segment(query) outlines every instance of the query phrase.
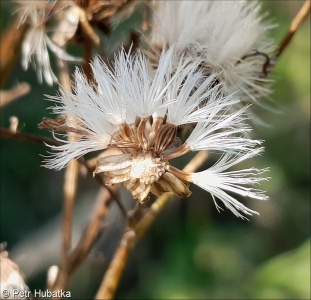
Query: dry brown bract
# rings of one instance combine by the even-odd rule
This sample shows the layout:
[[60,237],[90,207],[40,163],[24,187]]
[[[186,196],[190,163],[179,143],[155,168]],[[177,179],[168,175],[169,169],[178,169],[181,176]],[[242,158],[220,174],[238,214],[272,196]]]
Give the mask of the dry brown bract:
[[59,20],[57,28],[52,39],[58,46],[62,47],[70,40],[74,38],[76,41],[80,42],[81,38],[85,38],[90,41],[96,46],[100,46],[100,39],[94,28],[96,27],[106,33],[110,31],[109,24],[109,19],[120,13],[125,13],[132,10],[135,5],[141,1],[125,0],[104,0],[100,1],[96,0],[76,0],[74,1],[62,1],[60,5],[64,7],[57,16]]
[[141,203],[145,202],[150,192],[158,196],[166,192],[173,192],[179,197],[189,196],[191,192],[188,187],[187,178],[187,173],[181,171],[171,166],[168,161],[168,158],[172,157],[176,151],[180,151],[180,147],[181,142],[177,136],[177,127],[171,124],[166,124],[162,118],[158,118],[154,122],[150,122],[150,119],[139,119],[136,125],[130,126],[124,123],[119,131],[115,133],[109,146],[122,149],[124,154],[104,157],[97,160],[97,166],[94,174],[101,172],[105,172],[105,183],[108,185],[123,182],[125,187],[131,192],[134,199],[138,199]]

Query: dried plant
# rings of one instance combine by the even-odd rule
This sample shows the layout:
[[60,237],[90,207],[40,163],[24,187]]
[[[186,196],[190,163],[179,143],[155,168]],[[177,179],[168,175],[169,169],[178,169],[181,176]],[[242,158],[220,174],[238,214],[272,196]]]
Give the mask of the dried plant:
[[[18,132],[18,118],[10,129],[1,128],[1,136],[48,144],[52,151],[43,160],[45,167],[57,170],[65,168],[64,191],[63,243],[60,267],[53,266],[48,270],[47,289],[55,293],[66,289],[73,274],[86,258],[101,232],[103,222],[113,201],[117,202],[127,222],[123,236],[96,295],[96,299],[111,299],[114,295],[129,254],[137,241],[145,232],[172,196],[187,197],[191,195],[191,182],[210,193],[218,211],[224,206],[241,218],[258,213],[240,202],[238,196],[267,201],[268,197],[259,185],[266,177],[267,168],[240,168],[240,163],[263,153],[262,141],[252,138],[249,111],[253,103],[261,105],[261,99],[271,94],[269,74],[294,33],[291,29],[278,48],[266,35],[273,26],[267,21],[257,1],[114,1],[110,0],[34,1],[17,0],[13,29],[22,31],[19,40],[8,38],[10,31],[3,37],[1,47],[6,51],[8,42],[21,48],[21,65],[26,71],[31,63],[41,84],[44,80],[48,85],[60,83],[59,94],[45,97],[54,104],[50,108],[57,117],[53,119],[44,116],[38,128],[51,130],[53,138],[49,139]],[[78,183],[78,174],[83,167],[94,177],[104,189],[99,198],[101,203],[76,246],[72,248],[72,218]],[[139,32],[125,45],[120,44],[111,54],[103,42],[103,36],[112,35],[111,27],[141,8],[145,19]],[[123,207],[119,198],[119,182],[139,201],[130,213]],[[199,152],[182,170],[174,166],[171,160],[191,152]],[[5,105],[28,91],[27,87],[1,92],[5,97],[1,105]],[[1,251],[1,271],[11,269],[20,274],[17,266],[9,260],[6,251]],[[294,23],[296,31],[309,12],[311,3],[307,1]],[[195,172],[207,159],[210,152],[217,156],[216,162],[204,171]],[[72,44],[82,48],[83,58],[70,54],[68,48]],[[1,275],[1,288],[9,291],[10,277]],[[51,69],[51,55],[57,60],[58,73]],[[8,78],[11,65],[1,65],[1,69]],[[72,76],[68,70],[68,64],[79,64]],[[18,279],[22,290],[29,291],[19,274]],[[153,194],[159,198],[149,205],[148,199]],[[93,158],[87,160],[85,155],[93,152]],[[52,295],[60,298],[66,296],[60,293]],[[147,22],[150,30],[145,30]]]

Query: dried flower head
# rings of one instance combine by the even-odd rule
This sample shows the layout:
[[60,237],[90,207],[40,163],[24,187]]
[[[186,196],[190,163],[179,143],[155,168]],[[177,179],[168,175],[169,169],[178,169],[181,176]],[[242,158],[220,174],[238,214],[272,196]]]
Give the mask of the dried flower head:
[[218,81],[223,83],[222,88],[226,96],[236,91],[242,99],[257,102],[259,96],[267,96],[271,90],[266,86],[270,81],[267,77],[267,71],[270,64],[270,56],[275,46],[266,36],[267,31],[274,26],[263,24],[263,18],[260,12],[260,4],[256,1],[153,1],[153,17],[151,34],[147,41],[150,47],[149,55],[157,64],[159,52],[170,45],[176,45],[176,54],[175,61],[177,65],[182,56],[196,60],[199,56],[202,60],[201,67],[206,75],[218,74]]
[[[60,105],[52,108],[54,113],[74,116],[74,123],[69,120],[58,129],[76,134],[77,141],[61,140],[65,143],[60,146],[50,146],[55,152],[45,163],[46,167],[60,169],[66,166],[70,160],[80,157],[88,152],[110,148],[118,148],[121,154],[98,158],[95,173],[104,172],[106,185],[111,185],[122,182],[131,193],[133,197],[143,203],[150,193],[160,195],[166,192],[174,192],[179,198],[191,195],[189,184],[193,182],[224,202],[227,207],[237,215],[254,213],[229,195],[227,191],[258,199],[266,199],[262,192],[243,186],[258,183],[263,179],[255,177],[262,171],[255,169],[227,172],[223,171],[237,163],[260,153],[260,141],[252,140],[244,136],[251,130],[245,123],[245,112],[247,107],[232,113],[228,112],[230,106],[239,102],[234,97],[222,97],[219,84],[215,84],[215,76],[206,77],[196,69],[200,61],[194,62],[184,61],[172,72],[171,62],[175,50],[171,48],[161,54],[158,67],[155,73],[149,71],[149,64],[145,56],[139,52],[134,55],[127,54],[123,51],[116,57],[112,70],[97,57],[92,64],[93,73],[97,84],[90,85],[78,69],[75,74],[76,84],[73,94],[61,90],[60,96],[49,97]],[[171,165],[170,160],[191,151],[210,150],[224,155],[216,165],[205,171],[197,174],[184,172]],[[180,130],[185,124],[196,124],[189,137],[183,140]]]
[[1,299],[11,298],[13,296],[13,292],[15,293],[17,292],[26,295],[25,298],[30,298],[26,296],[30,296],[30,292],[24,280],[23,275],[20,270],[17,264],[10,259],[8,252],[4,248],[3,244],[0,244],[0,271],[1,269],[0,276],[0,292],[3,297],[5,297]]
[[78,61],[80,60],[68,54],[54,43],[51,41],[46,32],[47,23],[53,14],[53,9],[56,2],[46,1],[28,1],[19,0],[14,1],[20,5],[17,11],[19,15],[20,24],[27,22],[29,26],[22,44],[22,67],[27,70],[30,62],[32,62],[35,69],[36,69],[39,82],[42,83],[43,77],[47,83],[47,84],[52,85],[58,81],[57,78],[53,72],[50,63],[48,48],[58,57],[65,60],[74,61]]
[[56,27],[52,39],[55,44],[61,47],[66,44],[69,40],[78,43],[88,43],[92,42],[96,47],[100,46],[100,37],[95,29],[101,31],[107,35],[111,32],[111,25],[115,24],[131,14],[136,7],[142,4],[143,0],[74,0],[58,1],[58,7],[61,7],[56,15]]

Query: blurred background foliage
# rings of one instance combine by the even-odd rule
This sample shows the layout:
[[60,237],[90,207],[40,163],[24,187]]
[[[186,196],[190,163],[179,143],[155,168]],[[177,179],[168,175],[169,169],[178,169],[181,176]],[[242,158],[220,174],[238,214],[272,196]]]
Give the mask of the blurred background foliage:
[[[267,125],[255,125],[254,136],[265,140],[266,152],[254,162],[258,167],[269,167],[271,179],[263,185],[271,199],[267,203],[246,201],[247,206],[260,212],[260,216],[255,216],[249,221],[242,221],[226,210],[218,213],[208,194],[193,186],[193,194],[189,199],[173,199],[159,218],[133,251],[115,298],[126,299],[134,298],[170,299],[310,299],[310,18],[299,30],[281,58],[272,76],[275,80],[272,97],[278,112],[273,112],[258,108],[256,113]],[[41,145],[1,138],[1,241],[8,242],[8,250],[25,274],[31,290],[46,287],[46,271],[50,265],[59,263],[62,202],[62,188],[63,172],[50,171],[39,166],[47,148]],[[20,119],[19,131],[50,136],[48,132],[37,129],[37,124],[50,113],[45,109],[51,104],[44,100],[44,94],[54,95],[56,86],[39,85],[33,70],[23,71],[18,61],[5,87],[10,88],[26,80],[31,86],[31,93],[9,104],[1,110],[1,127],[8,127],[10,116],[16,116]],[[120,212],[113,206],[103,234],[90,256],[73,278],[69,287],[74,299],[93,297],[120,237],[123,224]],[[93,208],[98,186],[89,176],[80,175],[79,190],[75,208],[74,231],[74,243],[87,223]],[[269,12],[268,19],[279,25],[271,31],[271,36],[279,43],[292,20],[304,1],[263,1],[263,9]],[[139,24],[139,14],[134,14],[130,19],[115,28],[114,39],[105,39],[106,47],[113,48],[116,39],[126,40],[127,32]],[[1,1],[1,31],[5,29],[12,18],[14,6],[10,1]],[[123,190],[122,197],[127,208],[134,204],[127,192]],[[176,162],[181,166],[186,163],[186,159]]]

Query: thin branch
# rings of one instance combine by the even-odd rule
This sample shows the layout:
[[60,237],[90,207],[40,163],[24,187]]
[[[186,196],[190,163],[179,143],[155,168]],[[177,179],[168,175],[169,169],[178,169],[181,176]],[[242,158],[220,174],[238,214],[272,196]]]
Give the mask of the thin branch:
[[[146,213],[132,228],[127,228],[125,231],[113,258],[110,264],[97,293],[95,299],[112,299],[114,295],[127,261],[129,255],[131,251],[141,237],[147,230],[168,202],[174,195],[173,193],[165,193],[154,202]],[[193,172],[203,164],[207,157],[207,152],[199,152],[185,167],[183,170],[187,172]]]
[[[22,141],[32,142],[40,144],[47,144],[55,146],[59,146],[63,144],[59,142],[52,139],[37,135],[33,135],[25,133],[17,132],[13,132],[9,129],[4,128],[0,127],[0,137],[7,138],[12,138],[17,140]],[[94,177],[99,184],[104,187],[108,190],[112,197],[116,202],[120,209],[123,216],[126,217],[127,213],[125,209],[121,203],[119,198],[115,191],[111,188],[108,186],[106,186],[102,178],[99,174],[95,174],[95,176]],[[89,174],[93,175],[94,169],[94,167],[89,164],[83,157],[81,157],[77,159],[77,161],[84,166],[85,166]]]
[[40,144],[47,144],[55,146],[58,146],[62,144],[50,138],[49,138],[41,136],[18,132],[12,132],[11,130],[4,128],[0,127],[0,137],[7,138],[12,138],[17,140],[22,141],[32,142]]
[[93,174],[93,176],[99,184],[106,188],[109,192],[112,197],[113,200],[116,201],[116,202],[119,207],[124,218],[127,218],[127,214],[126,210],[122,204],[117,193],[116,193],[114,189],[106,185],[105,184],[102,178],[99,174],[95,174],[94,176],[94,167],[90,166],[89,163],[82,158],[80,158],[79,161],[84,164],[90,174]]
[[101,190],[97,199],[96,210],[95,208],[94,214],[91,220],[87,226],[77,245],[73,251],[71,255],[70,262],[70,268],[69,270],[71,276],[88,255],[93,245],[94,245],[102,231],[103,225],[103,220],[106,216],[109,210],[109,207],[113,199],[110,193],[105,189]]
[[[71,249],[72,229],[73,209],[76,196],[77,189],[77,185],[79,170],[79,163],[75,160],[71,160],[65,170],[64,183],[64,198],[63,221],[63,239],[62,246],[61,263],[57,278],[53,287],[53,290],[61,290],[65,288],[67,284],[69,279],[70,257]],[[70,77],[67,63],[58,58],[59,75],[59,79],[62,86],[64,90],[70,91],[71,89]],[[68,140],[74,141],[75,139],[74,135],[68,133]],[[67,119],[71,119],[71,116],[66,116]]]
[[96,32],[95,32],[93,28],[88,21],[88,19],[85,10],[81,9],[80,10],[80,25],[85,37],[87,37],[87,41],[89,44],[92,43],[96,46],[99,47],[100,45],[100,39]]
[[91,44],[87,39],[84,43],[84,50],[85,48],[84,55],[84,59],[83,70],[90,84],[93,83],[94,79],[94,78],[92,74],[91,62],[92,60],[92,46]]
[[303,5],[291,23],[291,24],[287,33],[279,45],[276,55],[276,58],[279,58],[287,46],[290,42],[294,35],[297,31],[298,29],[307,18],[309,16],[311,7],[311,1],[307,0]]
[[14,66],[16,61],[20,54],[21,45],[25,35],[29,27],[28,23],[18,24],[20,23],[18,18],[15,18],[11,24],[1,36],[0,49],[0,86],[3,86],[8,78]]
[[30,92],[30,86],[29,84],[25,82],[21,82],[14,87],[9,90],[1,90],[0,93],[0,107],[2,107],[23,96]]
[[[103,220],[108,213],[108,209],[113,199],[117,203],[124,218],[127,218],[127,214],[126,210],[122,204],[117,193],[116,189],[106,186],[102,178],[98,173],[94,177],[99,184],[105,189],[104,194],[105,192],[103,203],[95,213],[94,216],[88,225],[78,244],[71,254],[70,257],[70,262],[68,268],[68,274],[72,275],[74,272],[87,256],[90,250],[96,241],[101,231],[102,223]],[[9,138],[13,138],[20,141],[26,141],[33,142],[38,144],[42,144],[46,143],[52,145],[58,146],[62,144],[52,139],[51,139],[40,136],[27,134],[25,133],[13,132],[8,129],[0,127],[0,137]],[[77,160],[80,164],[85,166],[89,174],[93,174],[94,168],[82,157]],[[63,279],[61,282],[65,282]]]
[[[61,290],[65,288],[71,275],[86,257],[100,233],[103,219],[107,214],[110,203],[113,198],[118,205],[124,217],[126,217],[126,211],[121,202],[116,192],[112,189],[106,186],[100,176],[96,174],[95,179],[106,188],[109,193],[106,198],[107,199],[101,209],[97,212],[82,236],[80,242],[72,255],[70,254],[71,250],[71,233],[72,223],[73,207],[77,189],[77,179],[79,166],[77,161],[71,161],[67,167],[65,172],[64,193],[65,197],[64,202],[63,240],[62,257],[62,263],[53,290]],[[84,61],[83,69],[89,81],[92,82],[93,78],[90,66],[92,48],[89,42],[85,42]],[[71,88],[68,69],[66,64],[59,59],[60,77],[60,81],[65,89],[70,90]],[[82,157],[85,166],[89,172],[93,172],[94,170],[90,168],[87,162],[86,163]],[[74,140],[74,136],[69,131],[68,136],[68,140]],[[77,122],[73,118],[72,123]],[[66,116],[66,118],[71,118],[71,116]]]

